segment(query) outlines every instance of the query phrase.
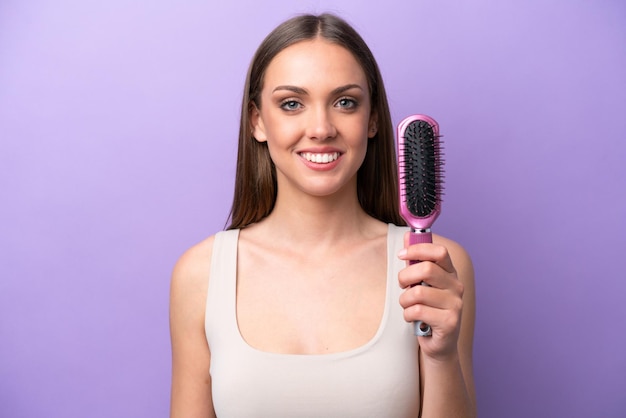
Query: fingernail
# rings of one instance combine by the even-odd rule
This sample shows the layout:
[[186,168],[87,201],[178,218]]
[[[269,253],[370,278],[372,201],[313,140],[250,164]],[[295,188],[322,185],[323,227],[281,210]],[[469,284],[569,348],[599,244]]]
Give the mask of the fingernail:
[[403,249],[398,252],[398,257],[401,259],[405,258],[407,254],[407,250],[405,249]]

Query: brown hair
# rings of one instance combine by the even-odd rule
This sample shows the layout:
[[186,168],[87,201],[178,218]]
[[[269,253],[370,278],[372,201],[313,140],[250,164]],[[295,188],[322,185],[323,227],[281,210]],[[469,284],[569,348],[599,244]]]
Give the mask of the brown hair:
[[378,131],[375,137],[370,139],[364,161],[357,174],[357,193],[359,202],[366,213],[384,222],[405,225],[399,214],[394,131],[382,78],[377,64],[369,48],[362,38],[347,22],[332,14],[311,15],[307,14],[292,18],[279,25],[266,37],[257,50],[248,71],[242,103],[234,196],[228,229],[241,228],[261,220],[271,213],[275,203],[277,194],[276,171],[265,142],[259,142],[253,139],[249,115],[252,104],[261,105],[259,99],[266,69],[273,58],[286,47],[301,41],[320,38],[343,47],[352,53],[362,67],[368,81],[372,113],[376,115]]

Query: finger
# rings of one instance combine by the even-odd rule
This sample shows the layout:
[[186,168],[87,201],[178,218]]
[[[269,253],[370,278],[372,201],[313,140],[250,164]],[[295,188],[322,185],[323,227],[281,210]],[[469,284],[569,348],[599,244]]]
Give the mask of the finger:
[[422,321],[430,325],[434,333],[448,333],[458,329],[460,321],[460,314],[457,312],[452,310],[435,308],[424,305],[413,305],[403,310],[403,317],[406,322]]
[[463,302],[462,297],[462,289],[439,289],[427,286],[415,286],[406,289],[400,296],[399,301],[400,305],[406,309],[416,305],[421,305],[439,309],[461,310]]
[[416,285],[424,281],[431,286],[433,282],[438,282],[435,276],[450,274],[434,263],[429,261],[425,261],[414,264],[410,264],[399,272],[398,277],[399,283],[401,288],[405,288]]
[[431,261],[441,266],[445,270],[450,273],[455,272],[455,269],[448,251],[445,246],[438,244],[424,243],[409,245],[409,239],[410,233],[406,233],[404,237],[404,249],[399,252],[398,257],[403,260],[408,261]]
[[[407,299],[411,299],[416,295],[411,295],[407,291],[405,298],[401,298],[401,305],[403,305],[403,318],[408,322],[422,321],[428,324],[435,330],[447,332],[454,330],[458,330],[463,306],[462,299],[458,298],[444,298],[440,299],[439,307],[421,303],[405,305]],[[427,290],[426,286],[417,286],[417,288],[424,288]],[[429,300],[435,300],[434,298],[428,297]]]
[[439,265],[430,261],[424,261],[418,263],[409,265],[400,271],[398,275],[399,287],[404,288],[425,282],[429,285],[439,288],[448,288],[456,286],[455,282],[459,282],[455,273],[448,272]]
[[411,305],[403,310],[403,319],[407,322],[413,322],[422,321],[432,327],[435,326],[439,328],[440,317],[441,317],[445,314],[444,310],[438,308],[434,308],[426,305],[419,304],[415,305]]

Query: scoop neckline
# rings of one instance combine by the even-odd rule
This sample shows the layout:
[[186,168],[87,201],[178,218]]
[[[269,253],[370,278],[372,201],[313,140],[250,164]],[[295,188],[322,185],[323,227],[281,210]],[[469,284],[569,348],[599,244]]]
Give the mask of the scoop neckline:
[[[246,350],[262,356],[271,357],[300,358],[315,359],[328,359],[348,357],[353,356],[362,352],[366,351],[377,343],[380,339],[386,328],[388,321],[390,305],[391,289],[390,290],[391,282],[390,277],[392,272],[393,266],[391,259],[392,244],[391,239],[392,224],[387,224],[386,249],[387,254],[386,271],[386,280],[384,306],[383,312],[376,333],[364,344],[354,348],[347,350],[329,353],[300,354],[296,353],[283,353],[267,351],[254,347],[247,342],[241,333],[237,318],[237,304],[236,297],[237,275],[237,268],[235,265],[235,276],[234,285],[235,287],[232,317],[237,335],[237,342]],[[237,259],[238,253],[239,230],[237,230],[235,253],[235,259]]]

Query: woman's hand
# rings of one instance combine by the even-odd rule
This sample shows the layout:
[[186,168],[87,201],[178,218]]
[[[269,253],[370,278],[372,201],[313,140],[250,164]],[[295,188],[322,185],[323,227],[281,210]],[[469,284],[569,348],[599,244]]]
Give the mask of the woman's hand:
[[[457,346],[461,324],[464,287],[462,282],[458,279],[456,271],[447,248],[437,244],[422,244],[408,245],[409,232],[405,236],[405,249],[399,253],[399,258],[407,261],[407,267],[399,273],[399,285],[405,289],[400,298],[400,303],[404,310],[404,319],[409,322],[420,320],[431,326],[433,336],[425,337],[418,337],[423,356],[435,360],[444,361],[458,358]],[[420,282],[424,282],[430,286],[419,286]],[[419,261],[413,265],[408,262]]]

